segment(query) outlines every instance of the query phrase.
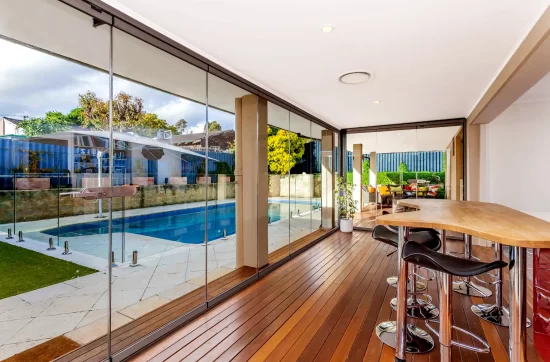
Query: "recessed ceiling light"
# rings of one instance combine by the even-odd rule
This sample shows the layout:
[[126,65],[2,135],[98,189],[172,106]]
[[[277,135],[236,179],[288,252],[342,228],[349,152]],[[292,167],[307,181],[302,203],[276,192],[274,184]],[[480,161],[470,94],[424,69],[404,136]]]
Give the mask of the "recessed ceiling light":
[[322,28],[322,30],[323,32],[328,33],[332,32],[336,29],[333,26],[329,25],[324,25]]
[[371,74],[367,72],[357,71],[359,72],[354,72],[346,73],[342,75],[339,77],[339,81],[345,84],[358,84],[366,82],[371,78]]
[[375,100],[374,99],[373,104],[379,104],[382,102],[379,100]]

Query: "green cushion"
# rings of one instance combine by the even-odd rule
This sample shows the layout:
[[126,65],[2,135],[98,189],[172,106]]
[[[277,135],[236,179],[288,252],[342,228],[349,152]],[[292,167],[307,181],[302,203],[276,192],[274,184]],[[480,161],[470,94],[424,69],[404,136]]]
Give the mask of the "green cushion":
[[403,191],[403,190],[402,186],[390,186],[390,192],[395,193],[402,193]]

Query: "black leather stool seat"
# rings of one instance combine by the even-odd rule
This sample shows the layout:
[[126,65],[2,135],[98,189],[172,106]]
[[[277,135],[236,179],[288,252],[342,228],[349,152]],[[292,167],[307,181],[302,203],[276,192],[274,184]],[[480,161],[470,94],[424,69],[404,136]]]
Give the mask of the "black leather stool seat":
[[406,243],[403,247],[403,252],[402,256],[405,261],[430,269],[443,272],[455,276],[470,277],[485,273],[492,270],[506,267],[507,263],[500,261],[496,261],[487,263],[460,258],[436,252],[417,242],[412,241]]
[[[435,251],[439,250],[441,246],[441,241],[437,233],[428,230],[411,233],[407,241],[413,241],[423,245],[428,248]],[[382,225],[377,225],[374,229],[372,233],[372,237],[376,240],[386,243],[393,246],[397,248],[398,246],[398,234],[386,227]]]

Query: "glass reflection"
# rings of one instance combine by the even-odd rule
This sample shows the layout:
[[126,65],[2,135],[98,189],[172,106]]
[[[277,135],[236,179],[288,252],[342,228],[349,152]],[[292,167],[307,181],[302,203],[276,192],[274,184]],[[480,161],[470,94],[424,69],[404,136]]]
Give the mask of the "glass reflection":
[[268,227],[269,249],[269,262],[274,263],[288,256],[290,252],[289,248],[290,228],[290,175],[291,161],[289,155],[291,145],[290,141],[296,139],[289,133],[290,111],[272,103],[268,103],[268,123],[267,156],[269,179],[268,183],[269,189],[269,210]]

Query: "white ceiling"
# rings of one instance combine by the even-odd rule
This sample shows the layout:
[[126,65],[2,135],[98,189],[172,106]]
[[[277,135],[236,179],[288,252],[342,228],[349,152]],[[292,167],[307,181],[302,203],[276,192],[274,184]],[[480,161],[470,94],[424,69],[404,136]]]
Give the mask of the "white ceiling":
[[[232,1],[210,0],[104,0],[139,20],[340,128],[441,119],[467,116],[496,75],[547,6],[550,0],[448,1],[428,0],[406,1],[343,0],[339,1],[317,0],[236,0]],[[337,80],[339,75],[353,70],[363,70],[374,73],[372,81],[359,85],[342,85]],[[329,23],[337,29],[331,33],[322,33],[321,26]],[[373,100],[381,100],[380,105],[373,104]]]

